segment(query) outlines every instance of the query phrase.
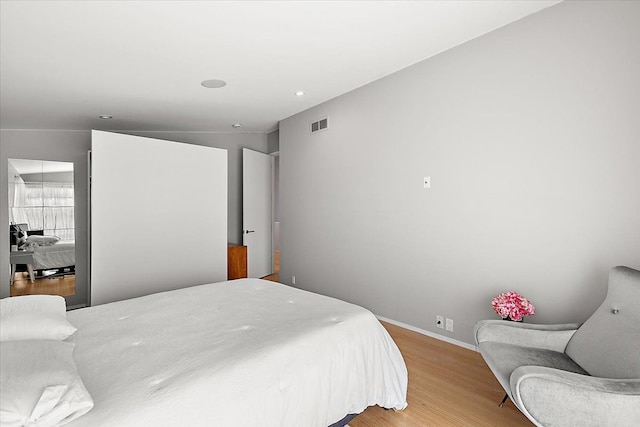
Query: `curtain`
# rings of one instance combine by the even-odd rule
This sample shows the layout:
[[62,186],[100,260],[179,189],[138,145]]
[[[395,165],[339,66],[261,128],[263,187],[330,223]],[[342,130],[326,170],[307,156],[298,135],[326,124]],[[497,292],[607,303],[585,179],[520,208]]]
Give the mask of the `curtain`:
[[43,182],[25,182],[20,178],[16,178],[14,185],[12,206],[10,206],[10,221],[17,224],[25,223],[29,225],[29,230],[43,230],[45,235],[57,236],[63,240],[75,240],[74,205],[74,187],[72,183]]

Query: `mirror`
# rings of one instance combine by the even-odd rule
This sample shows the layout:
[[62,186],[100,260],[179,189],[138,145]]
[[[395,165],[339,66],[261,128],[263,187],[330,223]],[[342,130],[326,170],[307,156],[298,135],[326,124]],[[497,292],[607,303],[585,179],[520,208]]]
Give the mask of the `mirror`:
[[8,176],[9,236],[11,271],[10,296],[37,294],[61,295],[67,297],[75,294],[75,255],[74,176],[73,163],[36,160],[8,159]]

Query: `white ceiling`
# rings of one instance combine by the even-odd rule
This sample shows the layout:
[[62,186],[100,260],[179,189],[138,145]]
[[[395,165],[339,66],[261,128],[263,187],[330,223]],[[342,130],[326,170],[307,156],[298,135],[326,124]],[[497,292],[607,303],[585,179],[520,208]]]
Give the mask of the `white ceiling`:
[[[267,132],[277,128],[278,121],[552,5],[559,1],[470,1],[227,1],[0,1],[0,129],[81,129],[177,131]],[[221,89],[206,89],[199,84],[206,79],[222,79],[229,83]],[[100,120],[98,115],[113,115],[113,120]],[[232,123],[243,123],[242,129],[231,129]],[[306,92],[301,98],[294,95],[298,89]]]
[[8,159],[9,163],[17,173],[22,174],[48,173],[59,172],[73,172],[73,162],[66,162],[48,161],[36,160],[14,159]]

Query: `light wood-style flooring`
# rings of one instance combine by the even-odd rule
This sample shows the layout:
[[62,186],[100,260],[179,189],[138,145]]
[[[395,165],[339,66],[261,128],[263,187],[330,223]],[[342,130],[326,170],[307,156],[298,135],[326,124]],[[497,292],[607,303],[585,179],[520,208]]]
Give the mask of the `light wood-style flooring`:
[[533,425],[509,400],[501,409],[497,406],[505,393],[486,365],[479,353],[451,344],[390,324],[382,322],[398,346],[403,356],[409,372],[408,407],[402,411],[385,410],[378,407],[369,407],[348,424],[352,427],[419,427],[436,426],[440,427],[455,426],[503,426],[507,427],[525,426],[529,427]]
[[[349,423],[349,427],[456,427],[460,426],[477,427],[514,427],[523,426],[530,427],[534,425],[508,400],[502,408],[497,407],[505,393],[487,366],[479,353],[384,322],[382,323],[398,346],[404,358],[409,373],[408,400],[409,407],[402,411],[385,410],[379,407],[369,407]],[[274,274],[264,278],[268,280],[279,281],[279,267]]]
[[272,281],[279,282],[279,269],[280,265],[279,258],[279,251],[275,251],[274,254],[274,273],[268,276],[263,277],[263,279]]
[[51,278],[36,278],[33,283],[30,282],[28,274],[19,272],[15,274],[13,283],[10,287],[10,296],[32,295],[39,294],[70,296],[75,294],[75,275],[69,275],[61,277]]

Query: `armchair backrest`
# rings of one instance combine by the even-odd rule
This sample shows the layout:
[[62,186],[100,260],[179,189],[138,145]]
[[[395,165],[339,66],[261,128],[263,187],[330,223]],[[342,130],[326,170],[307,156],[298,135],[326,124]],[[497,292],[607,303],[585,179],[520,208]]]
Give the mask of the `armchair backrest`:
[[609,274],[609,284],[607,296],[603,303],[585,323],[578,329],[569,342],[565,351],[567,355],[577,363],[592,376],[622,379],[640,378],[640,271],[620,266],[612,269]]

